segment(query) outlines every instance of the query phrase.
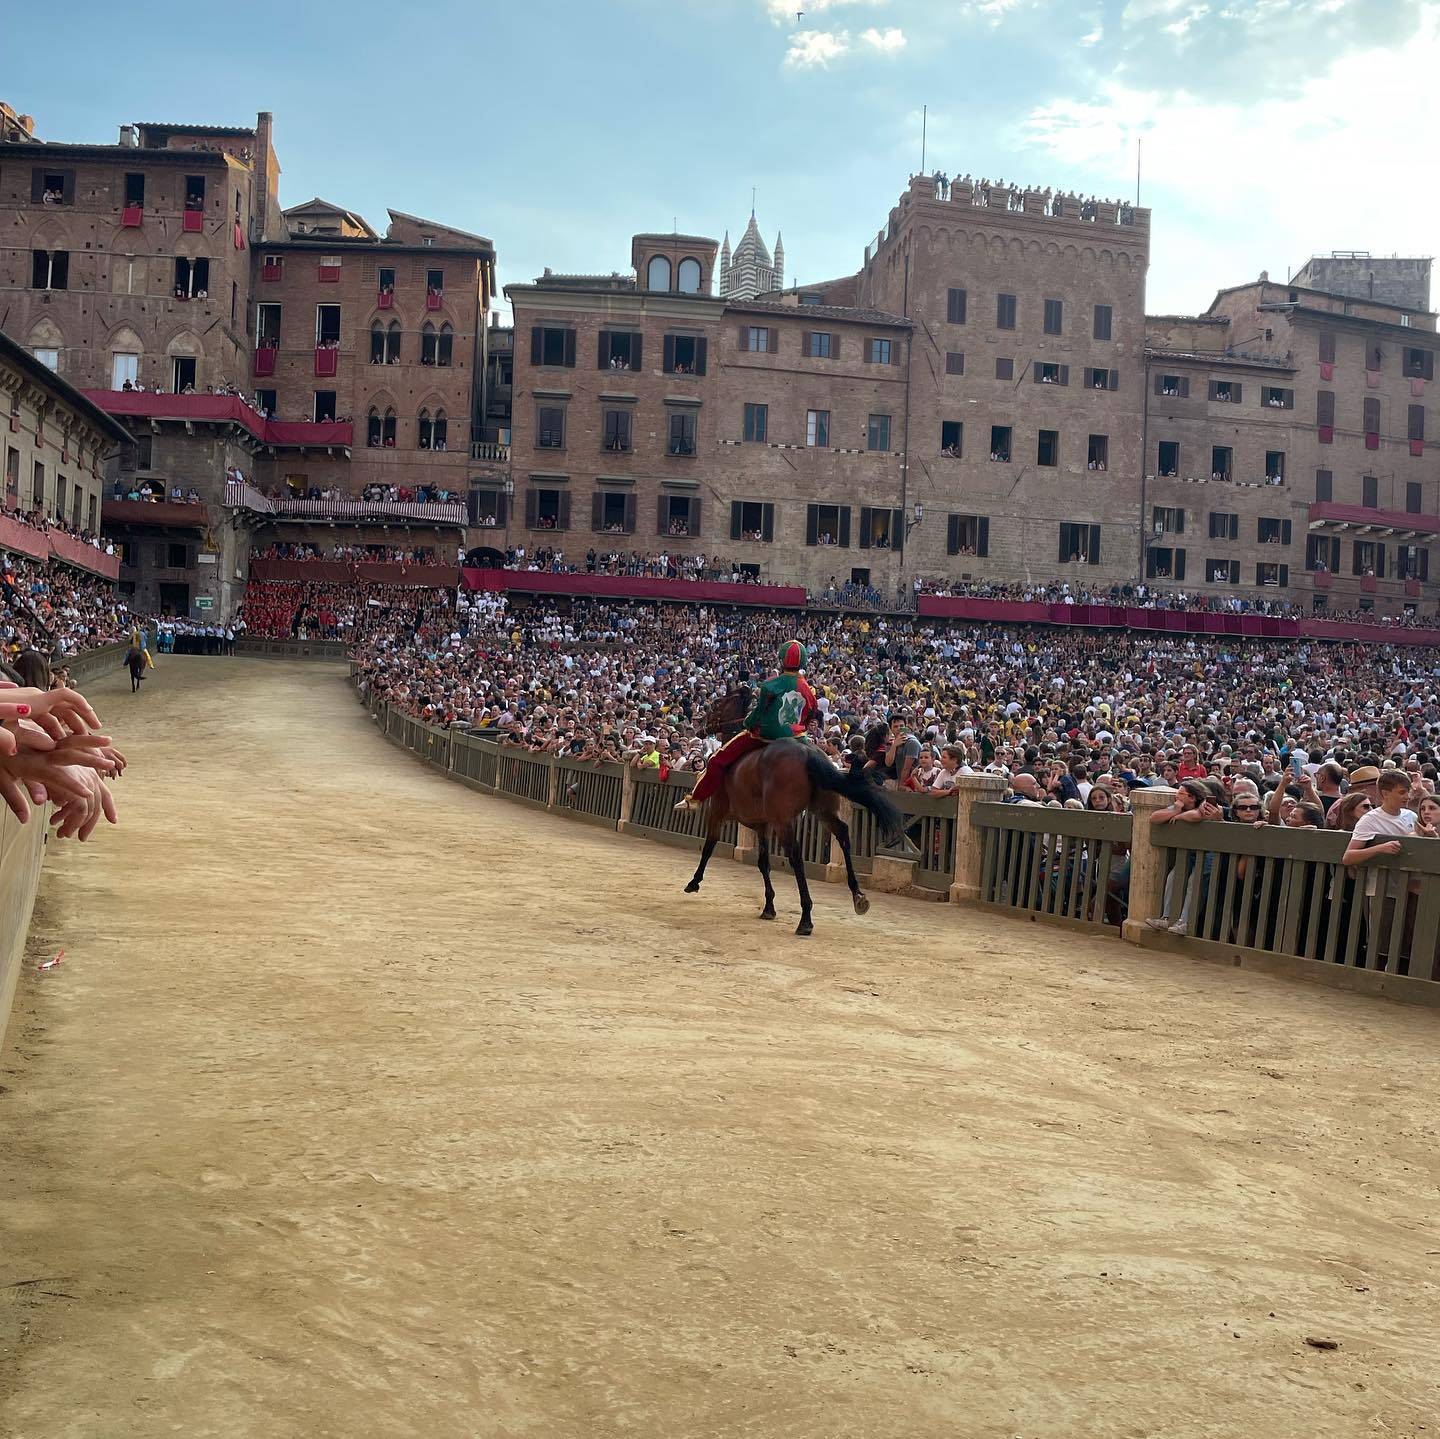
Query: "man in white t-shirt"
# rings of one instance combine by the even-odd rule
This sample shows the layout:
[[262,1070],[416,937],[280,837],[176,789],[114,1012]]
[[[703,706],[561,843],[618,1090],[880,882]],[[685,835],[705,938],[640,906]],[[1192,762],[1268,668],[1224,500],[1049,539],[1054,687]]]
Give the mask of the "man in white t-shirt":
[[[1416,814],[1404,807],[1411,788],[1409,777],[1401,770],[1392,769],[1382,772],[1378,782],[1379,807],[1367,811],[1357,822],[1342,860],[1345,865],[1353,867],[1367,864],[1376,857],[1397,855],[1402,851],[1400,841],[1414,835]],[[1407,880],[1404,871],[1391,871],[1386,892],[1391,899],[1406,892]],[[1379,872],[1371,872],[1367,877],[1366,893],[1373,897],[1379,888]]]

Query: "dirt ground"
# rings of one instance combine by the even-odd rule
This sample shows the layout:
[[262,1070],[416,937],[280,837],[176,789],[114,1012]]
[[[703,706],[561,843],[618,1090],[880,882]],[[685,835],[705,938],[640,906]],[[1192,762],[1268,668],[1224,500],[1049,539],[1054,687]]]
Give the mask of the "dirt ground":
[[[0,1076],[0,1434],[16,1439],[148,1436],[798,1436],[828,1439],[1435,1435],[1440,1428],[1440,1014],[1160,956],[1027,924],[882,895],[860,920],[837,887],[820,887],[814,939],[793,937],[794,895],[781,878],[782,924],[760,924],[755,876],[719,862],[699,897],[682,896],[692,857],[469,793],[385,744],[331,665],[164,658],[138,698],[110,681],[93,692],[133,764],[120,789],[122,828],[52,851]],[[64,947],[63,965],[41,976],[35,964]]]

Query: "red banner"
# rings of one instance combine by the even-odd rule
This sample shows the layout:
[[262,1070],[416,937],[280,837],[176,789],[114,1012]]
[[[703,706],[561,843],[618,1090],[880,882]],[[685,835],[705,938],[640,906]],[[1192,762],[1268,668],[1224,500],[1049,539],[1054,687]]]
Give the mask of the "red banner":
[[715,603],[803,609],[808,601],[804,587],[664,579],[641,576],[467,568],[462,571],[465,589],[477,591],[559,594],[601,598],[637,598],[692,603]]

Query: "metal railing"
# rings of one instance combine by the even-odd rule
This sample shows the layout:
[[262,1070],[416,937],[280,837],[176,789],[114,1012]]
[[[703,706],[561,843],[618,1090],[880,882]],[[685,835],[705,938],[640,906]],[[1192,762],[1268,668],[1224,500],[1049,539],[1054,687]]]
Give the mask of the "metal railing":
[[979,903],[995,908],[1026,912],[1040,918],[1091,928],[1116,928],[1124,917],[1127,870],[1126,859],[1131,838],[1131,816],[1002,803],[977,803],[972,814],[982,836]]
[[1340,862],[1350,839],[1349,834],[1209,822],[1158,826],[1152,832],[1152,842],[1168,851],[1163,914],[1175,933],[1194,946],[1294,956],[1325,964],[1372,970],[1429,980],[1437,977],[1437,939],[1440,935],[1440,843],[1423,839],[1401,841],[1403,852],[1348,869]]

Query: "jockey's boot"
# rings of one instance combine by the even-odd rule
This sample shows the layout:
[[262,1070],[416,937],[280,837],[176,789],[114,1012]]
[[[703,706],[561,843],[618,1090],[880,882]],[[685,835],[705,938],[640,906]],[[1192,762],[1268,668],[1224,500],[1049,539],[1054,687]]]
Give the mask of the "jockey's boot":
[[675,812],[687,812],[695,810],[699,808],[699,802],[695,801],[692,795],[687,793],[673,808]]

